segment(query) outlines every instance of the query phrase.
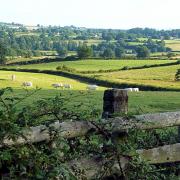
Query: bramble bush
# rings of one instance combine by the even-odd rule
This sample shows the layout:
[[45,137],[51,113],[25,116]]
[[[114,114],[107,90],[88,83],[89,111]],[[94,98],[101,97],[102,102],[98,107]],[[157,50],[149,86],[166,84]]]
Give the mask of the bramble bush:
[[[146,162],[140,159],[136,153],[136,148],[141,148],[157,146],[165,140],[166,141],[172,134],[163,134],[155,131],[143,132],[137,133],[137,129],[132,129],[127,138],[123,138],[120,144],[114,141],[113,135],[111,131],[111,125],[106,129],[102,124],[102,120],[98,118],[100,114],[100,110],[96,109],[92,106],[85,105],[84,103],[77,103],[72,106],[75,108],[70,108],[66,103],[71,100],[73,95],[66,97],[62,96],[61,94],[51,99],[40,100],[33,104],[33,105],[20,108],[19,104],[27,98],[34,95],[39,89],[32,91],[26,91],[26,94],[20,98],[13,95],[13,90],[10,88],[0,89],[0,173],[1,179],[65,179],[69,180],[86,179],[83,169],[69,168],[67,161],[69,162],[74,159],[79,159],[83,156],[95,156],[101,158],[107,159],[109,162],[102,165],[102,172],[99,172],[96,179],[102,179],[106,174],[110,174],[113,161],[119,162],[119,158],[122,156],[129,156],[130,162],[126,172],[122,170],[120,162],[119,167],[121,171],[117,174],[112,175],[112,179],[159,179],[174,178],[176,167],[170,174],[165,167],[158,167],[150,165]],[[57,132],[52,129],[52,136],[48,142],[30,143],[19,145],[10,146],[8,147],[3,145],[3,140],[6,138],[12,139],[15,143],[18,137],[26,138],[23,135],[22,130],[28,129],[32,126],[36,126],[40,124],[44,124],[48,127],[52,122],[57,121],[61,122],[66,121],[77,121],[82,120],[87,120],[95,126],[97,127],[98,131],[80,138],[64,139]],[[92,119],[96,119],[96,121],[92,121]]]

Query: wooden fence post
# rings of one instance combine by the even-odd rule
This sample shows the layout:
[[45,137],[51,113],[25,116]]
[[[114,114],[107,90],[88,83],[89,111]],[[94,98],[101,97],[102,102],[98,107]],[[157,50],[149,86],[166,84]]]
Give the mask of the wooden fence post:
[[128,110],[128,95],[127,90],[121,89],[107,89],[109,90],[105,90],[104,95],[103,101],[104,99],[103,105],[103,109],[102,118],[106,118],[104,119],[110,118],[114,115],[112,114],[127,114]]

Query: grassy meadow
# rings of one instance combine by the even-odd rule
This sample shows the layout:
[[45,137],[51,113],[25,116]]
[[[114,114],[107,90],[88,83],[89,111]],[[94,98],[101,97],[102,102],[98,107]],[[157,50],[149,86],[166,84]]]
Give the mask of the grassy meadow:
[[[26,92],[24,88],[22,87],[22,83],[26,81],[30,81],[33,83],[33,87],[27,88],[30,92],[34,90],[37,87],[41,88],[41,90],[37,92],[31,97],[27,98],[25,101],[20,104],[20,107],[32,104],[36,101],[41,99],[54,97],[59,94],[61,94],[66,97],[71,96],[69,103],[68,101],[70,107],[73,108],[74,104],[84,102],[84,108],[90,108],[92,107],[98,109],[101,113],[102,109],[103,97],[103,93],[106,88],[100,87],[97,91],[93,91],[89,92],[86,90],[87,84],[71,79],[59,76],[37,73],[18,72],[8,71],[0,71],[0,88],[10,87],[14,87],[14,96],[23,96]],[[172,65],[174,66],[158,67],[145,69],[141,69],[121,71],[109,73],[91,74],[86,76],[96,76],[96,78],[114,82],[134,84],[138,84],[151,85],[159,87],[176,88],[180,88],[180,83],[174,81],[174,76],[178,68],[180,68],[180,65]],[[136,114],[140,114],[153,112],[174,111],[179,110],[180,106],[180,92],[152,92],[148,91],[144,92],[140,91],[141,92],[133,92],[129,93],[129,112]],[[116,69],[121,68],[125,66],[131,67],[155,64],[159,64],[173,62],[168,60],[83,60],[79,61],[71,61],[52,63],[35,64],[31,65],[25,65],[19,66],[19,68],[47,70],[56,70],[56,67],[63,64],[67,66],[75,69],[79,71],[85,71],[92,70],[97,71],[101,69]],[[73,88],[69,90],[56,89],[52,87],[52,83],[64,83],[71,84]],[[16,74],[16,80],[14,81],[11,80],[11,75]]]
[[[177,111],[179,110],[180,106],[180,92],[155,92],[147,91],[145,92],[130,92],[128,93],[129,99],[129,112],[135,114],[153,113],[156,112]],[[67,90],[43,89],[44,88],[42,88],[41,90],[36,92],[33,96],[29,97],[24,101],[19,104],[19,108],[22,107],[34,104],[37,100],[52,98],[60,94],[65,97],[71,97],[68,99],[70,99],[67,103],[67,104],[70,109],[76,107],[74,106],[78,103],[83,103],[83,107],[82,108],[87,110],[93,108],[98,110],[100,115],[102,113],[103,103],[103,95],[104,91],[103,90],[93,91],[87,92],[89,91]],[[15,89],[13,95],[13,96],[22,97],[27,93],[25,90],[21,89]],[[32,89],[29,89],[29,92],[32,92]]]
[[[100,113],[102,111],[103,95],[105,88],[101,87],[96,91],[92,91],[88,92],[86,89],[87,84],[71,79],[58,76],[43,74],[30,73],[7,71],[0,71],[0,88],[13,87],[14,91],[14,96],[21,97],[26,94],[26,89],[30,92],[34,91],[36,86],[42,89],[37,92],[31,97],[27,98],[25,101],[20,104],[20,107],[24,106],[31,105],[36,101],[41,99],[52,98],[57,95],[61,94],[66,97],[72,96],[71,97],[68,103],[70,107],[77,103],[84,103],[84,108],[92,108],[99,109]],[[149,91],[145,92],[129,92],[129,112],[137,114],[139,113],[141,114],[150,112],[154,112],[173,111],[178,110],[180,106],[180,92],[152,92]],[[52,83],[58,83],[58,82],[71,84],[73,88],[69,90],[56,89],[51,86]],[[33,82],[33,87],[25,88],[22,87],[22,82],[29,81]],[[11,75],[16,74],[16,80],[14,81],[11,80]]]
[[[159,64],[163,64],[173,62],[175,62],[175,60],[80,60],[76,61],[67,61],[57,62],[47,63],[35,64],[18,66],[14,66],[12,67],[30,69],[51,70],[56,70],[57,67],[60,66],[64,65],[71,68],[75,69],[78,71],[96,71],[101,70],[116,69],[120,69],[126,66],[130,67],[134,67],[148,65]],[[11,67],[13,66],[8,66]]]
[[[110,81],[112,82],[123,83],[143,85],[149,85],[157,87],[169,88],[176,89],[180,89],[180,83],[174,80],[176,72],[180,67],[180,65],[170,65],[172,66],[158,67],[142,69],[138,69],[122,71],[102,73],[96,73],[85,75],[83,76],[88,76],[95,77],[98,79]],[[70,68],[72,68],[80,72],[83,71],[93,71],[113,69],[120,69],[126,66],[129,67],[134,67],[147,65],[160,64],[164,64],[172,62],[177,62],[174,60],[81,60],[77,61],[68,61],[48,63],[36,64],[17,66],[13,66],[14,69],[15,68],[33,69],[46,70],[56,70],[57,66],[61,66],[64,65]]]
[[[147,85],[151,85],[157,87],[176,88],[180,89],[180,82],[174,80],[175,76],[175,74],[180,67],[180,65],[173,65],[175,66],[158,67],[143,69],[129,70],[116,72],[108,73],[96,74],[96,77],[99,79],[107,80],[109,81],[121,83],[137,84],[142,85],[140,84]],[[93,76],[94,76],[94,74],[90,75]]]
[[165,40],[166,46],[167,47],[171,48],[173,51],[180,51],[180,39],[176,39],[178,40]]
[[[72,89],[75,90],[85,90],[87,86],[87,84],[71,79],[63,77],[52,75],[43,74],[33,73],[16,72],[10,71],[0,71],[0,88],[9,87],[17,88],[18,89],[22,89],[22,83],[26,81],[30,81],[33,83],[33,87],[28,89],[31,89],[37,87],[45,89],[54,89],[52,86],[53,83],[57,83],[70,84],[72,85]],[[16,77],[15,81],[13,81],[12,82],[11,77],[13,73]],[[100,91],[104,89],[100,87]]]

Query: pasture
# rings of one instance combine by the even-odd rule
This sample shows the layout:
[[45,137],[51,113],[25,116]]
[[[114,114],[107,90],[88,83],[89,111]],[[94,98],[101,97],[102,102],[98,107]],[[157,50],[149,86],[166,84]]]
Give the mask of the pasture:
[[123,83],[145,85],[151,85],[157,87],[173,88],[177,88],[180,89],[180,83],[174,80],[176,71],[180,68],[180,65],[173,65],[175,66],[157,67],[145,69],[143,69],[129,70],[116,72],[97,74],[96,75],[92,74],[91,76],[96,76],[96,78],[113,82]]
[[70,68],[76,69],[78,71],[96,71],[101,70],[116,69],[120,69],[126,66],[130,67],[134,67],[148,65],[159,64],[163,64],[172,62],[176,62],[172,60],[95,60],[91,59],[93,60],[87,60],[69,61],[56,62],[48,63],[35,64],[18,66],[13,66],[13,68],[15,67],[27,69],[31,69],[50,70],[56,70],[57,67],[60,66],[64,65]]
[[[78,81],[63,77],[51,75],[44,74],[28,73],[22,72],[4,71],[0,71],[0,88],[13,87],[14,91],[14,96],[21,97],[27,93],[26,90],[32,92],[37,86],[42,89],[37,92],[31,97],[27,98],[27,99],[19,105],[24,106],[34,104],[32,103],[38,100],[55,97],[57,95],[61,94],[65,97],[71,96],[69,103],[68,101],[70,107],[77,103],[84,103],[84,108],[88,108],[92,107],[97,109],[102,110],[102,105],[103,93],[106,88],[101,87],[94,91],[86,91],[87,83],[82,83]],[[137,114],[138,113],[158,112],[178,110],[180,106],[180,92],[152,92],[129,92],[129,112]],[[71,84],[73,88],[69,90],[56,89],[51,86],[54,83],[66,83]],[[33,87],[23,88],[21,84],[25,81],[30,81],[33,83]],[[16,79],[12,82],[11,78],[12,73],[16,75]]]
[[166,46],[167,47],[171,48],[173,51],[180,51],[180,39],[176,39],[178,40],[165,40]]
[[[72,89],[75,90],[85,90],[87,86],[87,84],[71,79],[63,77],[51,75],[44,74],[30,73],[19,72],[7,71],[0,71],[0,88],[8,87],[12,87],[18,89],[22,89],[22,83],[25,82],[29,81],[33,83],[33,88],[40,87],[38,88],[47,89],[54,89],[52,86],[53,83],[57,83],[70,84],[72,85]],[[14,74],[16,77],[14,81],[11,80],[11,76]],[[100,91],[104,89],[100,87]]]
[[[148,91],[146,92],[130,92],[128,93],[129,97],[129,112],[133,114],[141,114],[155,112],[177,111],[179,110],[180,104],[180,92],[152,92]],[[76,108],[74,107],[76,106],[74,105],[83,103],[83,107],[80,108],[82,108],[88,111],[88,110],[92,110],[92,108],[99,110],[99,114],[101,114],[102,110],[103,102],[103,95],[104,91],[103,90],[93,91],[89,91],[67,90],[45,89],[41,89],[41,90],[36,92],[33,96],[29,97],[24,101],[19,104],[19,107],[22,107],[34,104],[37,100],[52,98],[60,94],[64,97],[70,97],[68,102],[67,103],[68,109]],[[27,93],[25,90],[21,89],[15,89],[13,94],[18,97],[22,97]],[[30,89],[29,92],[32,92],[32,89]],[[77,110],[80,111],[80,109]]]

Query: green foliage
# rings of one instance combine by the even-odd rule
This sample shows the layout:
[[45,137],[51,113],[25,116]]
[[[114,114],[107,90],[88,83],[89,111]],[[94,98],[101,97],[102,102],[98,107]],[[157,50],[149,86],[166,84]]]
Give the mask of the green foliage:
[[[68,145],[68,141],[60,137],[59,137],[58,133],[54,133],[54,129],[50,129],[52,136],[50,142],[41,143],[34,145],[32,144],[22,145],[15,147],[1,147],[0,152],[0,170],[1,178],[16,179],[18,178],[23,179],[50,179],[54,178],[67,179],[76,179],[72,173],[67,167],[63,161],[70,159],[69,149],[70,151],[70,146]],[[43,123],[47,126],[50,123],[54,121],[79,120],[77,119],[83,118],[87,119],[92,116],[93,113],[96,116],[98,112],[95,112],[94,108],[90,111],[86,111],[82,112],[84,113],[76,111],[84,104],[76,104],[72,110],[68,109],[65,104],[70,100],[61,96],[62,95],[58,96],[53,99],[45,100],[38,101],[34,106],[28,106],[21,109],[17,109],[17,105],[25,99],[31,96],[39,90],[39,89],[32,92],[27,91],[27,93],[24,97],[20,98],[15,97],[11,95],[7,97],[6,93],[13,92],[11,88],[7,88],[0,91],[0,106],[1,104],[0,113],[0,144],[3,145],[3,140],[7,138],[11,139],[16,142],[16,138],[20,136],[24,138],[22,131],[22,128],[28,128],[33,125],[37,125]]]
[[57,67],[56,70],[60,71],[73,72],[75,73],[76,71],[77,70],[72,68],[65,66],[67,65],[62,64],[62,65]]
[[77,53],[77,54],[80,60],[81,59],[86,58],[92,56],[92,51],[91,47],[88,47],[88,46],[84,44],[78,48]]
[[57,50],[58,55],[62,57],[66,57],[68,55],[68,51],[67,48],[63,47],[65,48],[61,48]]
[[180,69],[178,69],[175,75],[175,79],[176,81],[180,81]]
[[7,60],[6,58],[7,52],[7,47],[5,46],[6,45],[0,42],[0,64],[5,64]]
[[[167,142],[168,138],[172,136],[172,132],[170,131],[165,134],[156,131],[142,132],[137,132],[136,128],[130,131],[128,136],[120,134],[112,133],[111,124],[105,128],[101,120],[93,121],[89,119],[98,118],[100,113],[93,105],[86,105],[83,103],[72,103],[72,107],[67,106],[68,102],[73,99],[71,94],[67,97],[60,95],[52,99],[43,99],[33,104],[33,106],[27,106],[21,109],[17,109],[18,104],[26,98],[30,97],[40,89],[38,89],[32,92],[26,91],[26,95],[20,98],[13,95],[13,91],[11,88],[1,89],[0,93],[0,145],[4,144],[2,140],[6,137],[10,138],[15,141],[17,137],[22,136],[23,139],[22,129],[41,124],[45,124],[48,128],[51,122],[57,121],[69,121],[86,119],[93,125],[97,127],[99,133],[89,134],[82,138],[74,138],[69,140],[64,139],[52,128],[48,130],[51,135],[50,141],[34,144],[28,143],[30,144],[8,147],[1,147],[0,152],[0,168],[1,178],[16,179],[71,179],[75,180],[84,178],[83,169],[69,169],[66,162],[75,158],[79,158],[84,155],[94,156],[108,160],[102,165],[102,173],[101,171],[95,179],[102,179],[102,177],[110,172],[114,161],[119,162],[119,159],[122,155],[130,160],[130,164],[127,172],[122,169],[121,164],[119,164],[120,172],[115,175],[117,179],[121,178],[136,179],[164,179],[168,177],[174,178],[173,171],[172,175],[163,174],[165,168],[159,168],[150,165],[140,159],[135,152],[136,149],[140,147],[144,148],[147,147],[159,146],[163,143]],[[169,144],[175,141],[173,140],[169,140]],[[6,92],[12,94],[7,96]]]
[[106,49],[105,49],[102,55],[102,57],[106,59],[110,59],[114,57],[115,55],[113,51],[111,50],[113,49],[108,48]]
[[137,57],[140,58],[145,58],[149,57],[150,53],[149,49],[145,46],[139,46],[136,51],[137,53]]

